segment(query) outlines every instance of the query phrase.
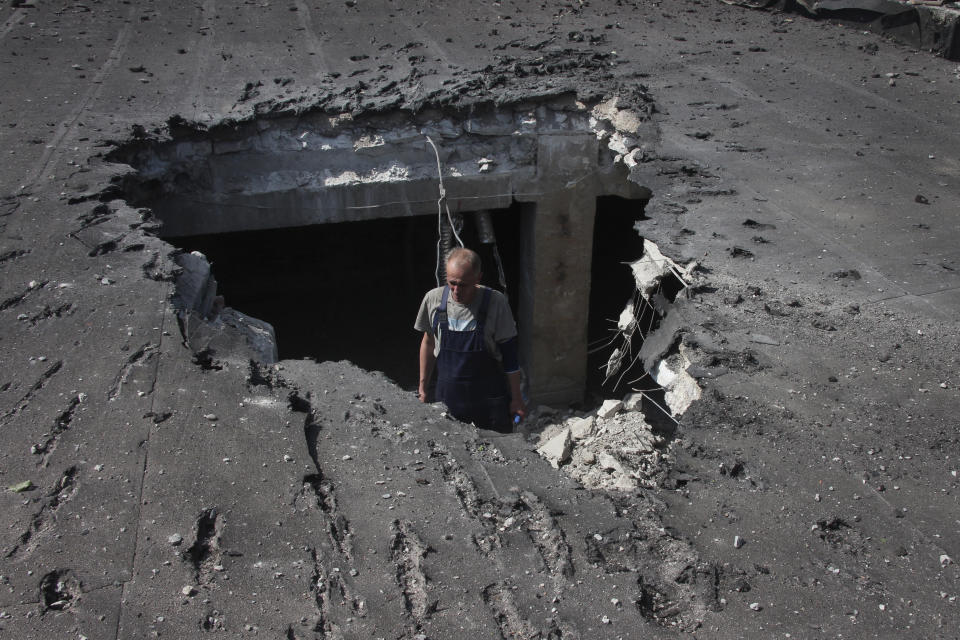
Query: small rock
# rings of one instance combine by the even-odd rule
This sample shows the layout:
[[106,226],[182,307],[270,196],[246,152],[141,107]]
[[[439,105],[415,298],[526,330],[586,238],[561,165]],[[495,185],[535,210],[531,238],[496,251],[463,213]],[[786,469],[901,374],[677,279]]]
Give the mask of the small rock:
[[283,458],[285,462],[291,462],[295,459],[293,457],[288,454],[284,454]]
[[944,567],[953,563],[953,560],[946,554],[941,554],[939,558],[940,564]]
[[584,464],[593,465],[596,461],[596,457],[595,453],[591,451],[587,451],[582,455],[581,459]]
[[216,414],[210,413],[209,414],[205,414],[203,417],[207,420],[212,422],[218,420],[218,416]]
[[750,609],[754,611],[758,611],[762,610],[762,606],[757,602],[754,602],[749,605]]
[[610,418],[617,414],[623,407],[623,402],[619,400],[611,399],[604,401],[601,406],[597,411],[597,416],[601,418]]
[[733,542],[734,547],[738,549],[742,547],[745,543],[745,542],[740,536],[736,535]]
[[181,593],[186,596],[193,596],[196,592],[194,586],[190,585],[186,585],[181,588]]
[[26,480],[15,484],[8,486],[8,491],[9,490],[15,493],[20,493],[29,490],[34,486],[31,480]]

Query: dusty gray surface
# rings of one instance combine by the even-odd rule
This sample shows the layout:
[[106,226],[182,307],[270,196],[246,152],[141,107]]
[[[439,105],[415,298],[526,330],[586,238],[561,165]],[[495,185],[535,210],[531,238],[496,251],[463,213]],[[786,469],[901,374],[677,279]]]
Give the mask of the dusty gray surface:
[[[683,632],[713,638],[956,637],[960,524],[957,497],[958,331],[958,81],[956,64],[837,25],[702,1],[595,3],[258,2],[233,5],[209,1],[186,8],[175,2],[4,3],[0,17],[0,152],[0,479],[5,488],[30,479],[32,490],[0,492],[0,627],[5,637],[203,637],[207,632],[274,637],[667,637]],[[202,125],[311,108],[356,111],[510,100],[562,90],[653,99],[659,132],[642,173],[655,193],[642,232],[675,259],[701,259],[708,283],[677,309],[706,394],[681,420],[661,489],[610,495],[585,491],[534,455],[522,437],[494,438],[449,421],[376,375],[345,365],[284,362],[279,369],[253,368],[241,357],[193,361],[170,304],[174,263],[144,212],[94,198],[123,170],[102,157],[137,134],[163,137],[172,116]]]

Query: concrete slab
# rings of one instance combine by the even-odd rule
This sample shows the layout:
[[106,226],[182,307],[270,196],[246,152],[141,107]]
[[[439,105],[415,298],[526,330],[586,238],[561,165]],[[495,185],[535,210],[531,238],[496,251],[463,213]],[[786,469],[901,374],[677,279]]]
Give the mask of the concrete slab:
[[[940,555],[956,557],[956,304],[956,64],[839,25],[691,0],[597,7],[487,4],[304,3],[227,6],[109,1],[85,5],[7,2],[0,11],[0,257],[0,487],[31,479],[34,492],[0,491],[2,633],[26,637],[190,637],[208,631],[293,637],[580,637],[675,636],[676,627],[718,638],[827,635],[936,636],[957,625],[958,574]],[[656,489],[589,493],[539,458],[519,435],[500,438],[452,422],[385,381],[344,364],[290,363],[286,372],[189,353],[168,300],[175,267],[148,213],[118,205],[114,178],[124,171],[102,157],[120,143],[183,130],[323,112],[339,117],[500,105],[569,94],[581,100],[615,97],[626,127],[640,120],[651,134],[629,153],[630,175],[653,191],[640,232],[674,260],[698,260],[699,280],[674,310],[680,339],[705,389],[662,450],[664,466]],[[525,318],[550,356],[534,378],[563,394],[580,384],[566,357],[586,345],[567,300],[589,293],[589,260],[542,244],[553,234],[589,235],[588,224],[554,228],[525,248],[546,272],[566,273],[570,287],[524,283],[537,302]],[[549,166],[573,177],[584,147],[553,146]],[[554,204],[583,212],[594,202],[563,192]],[[757,335],[777,337],[778,346],[749,341]]]

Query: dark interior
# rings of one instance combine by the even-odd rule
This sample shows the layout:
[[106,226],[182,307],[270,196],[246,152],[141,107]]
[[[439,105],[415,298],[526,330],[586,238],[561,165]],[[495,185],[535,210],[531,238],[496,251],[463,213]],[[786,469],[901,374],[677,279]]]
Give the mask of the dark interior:
[[[187,251],[200,251],[207,256],[227,305],[275,326],[280,359],[348,360],[365,369],[381,371],[405,389],[415,390],[418,378],[417,354],[420,336],[412,329],[423,294],[435,285],[437,216],[419,216],[279,229],[172,238],[166,239]],[[518,206],[491,212],[512,308],[516,311],[521,219]],[[479,244],[471,213],[466,215],[462,238],[466,245],[478,251],[483,259],[484,284],[501,289],[491,247]]]
[[[613,349],[622,343],[619,339],[606,346],[617,333],[617,321],[627,301],[632,299],[636,289],[629,264],[642,256],[643,239],[634,227],[635,223],[644,217],[645,200],[632,200],[614,196],[598,197],[593,238],[593,257],[591,273],[590,313],[588,323],[588,342],[591,352],[587,359],[587,402],[591,405],[591,398],[615,397],[630,390],[623,383],[615,389],[613,382],[604,384],[606,364]],[[644,372],[639,366],[624,377],[624,382],[634,379]],[[634,355],[641,345],[637,336],[633,343]],[[641,322],[644,327],[649,319],[644,317]]]

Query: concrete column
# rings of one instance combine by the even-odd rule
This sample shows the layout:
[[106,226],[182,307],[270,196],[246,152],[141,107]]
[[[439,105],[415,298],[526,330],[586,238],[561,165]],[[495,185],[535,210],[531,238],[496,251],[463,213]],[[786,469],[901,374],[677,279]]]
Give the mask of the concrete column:
[[582,400],[586,381],[587,323],[589,308],[593,229],[596,203],[598,143],[594,135],[567,135],[540,136],[537,163],[537,186],[540,194],[535,201],[536,210],[532,230],[531,286],[527,293],[521,316],[530,320],[525,348],[531,400],[535,403],[560,404]]

